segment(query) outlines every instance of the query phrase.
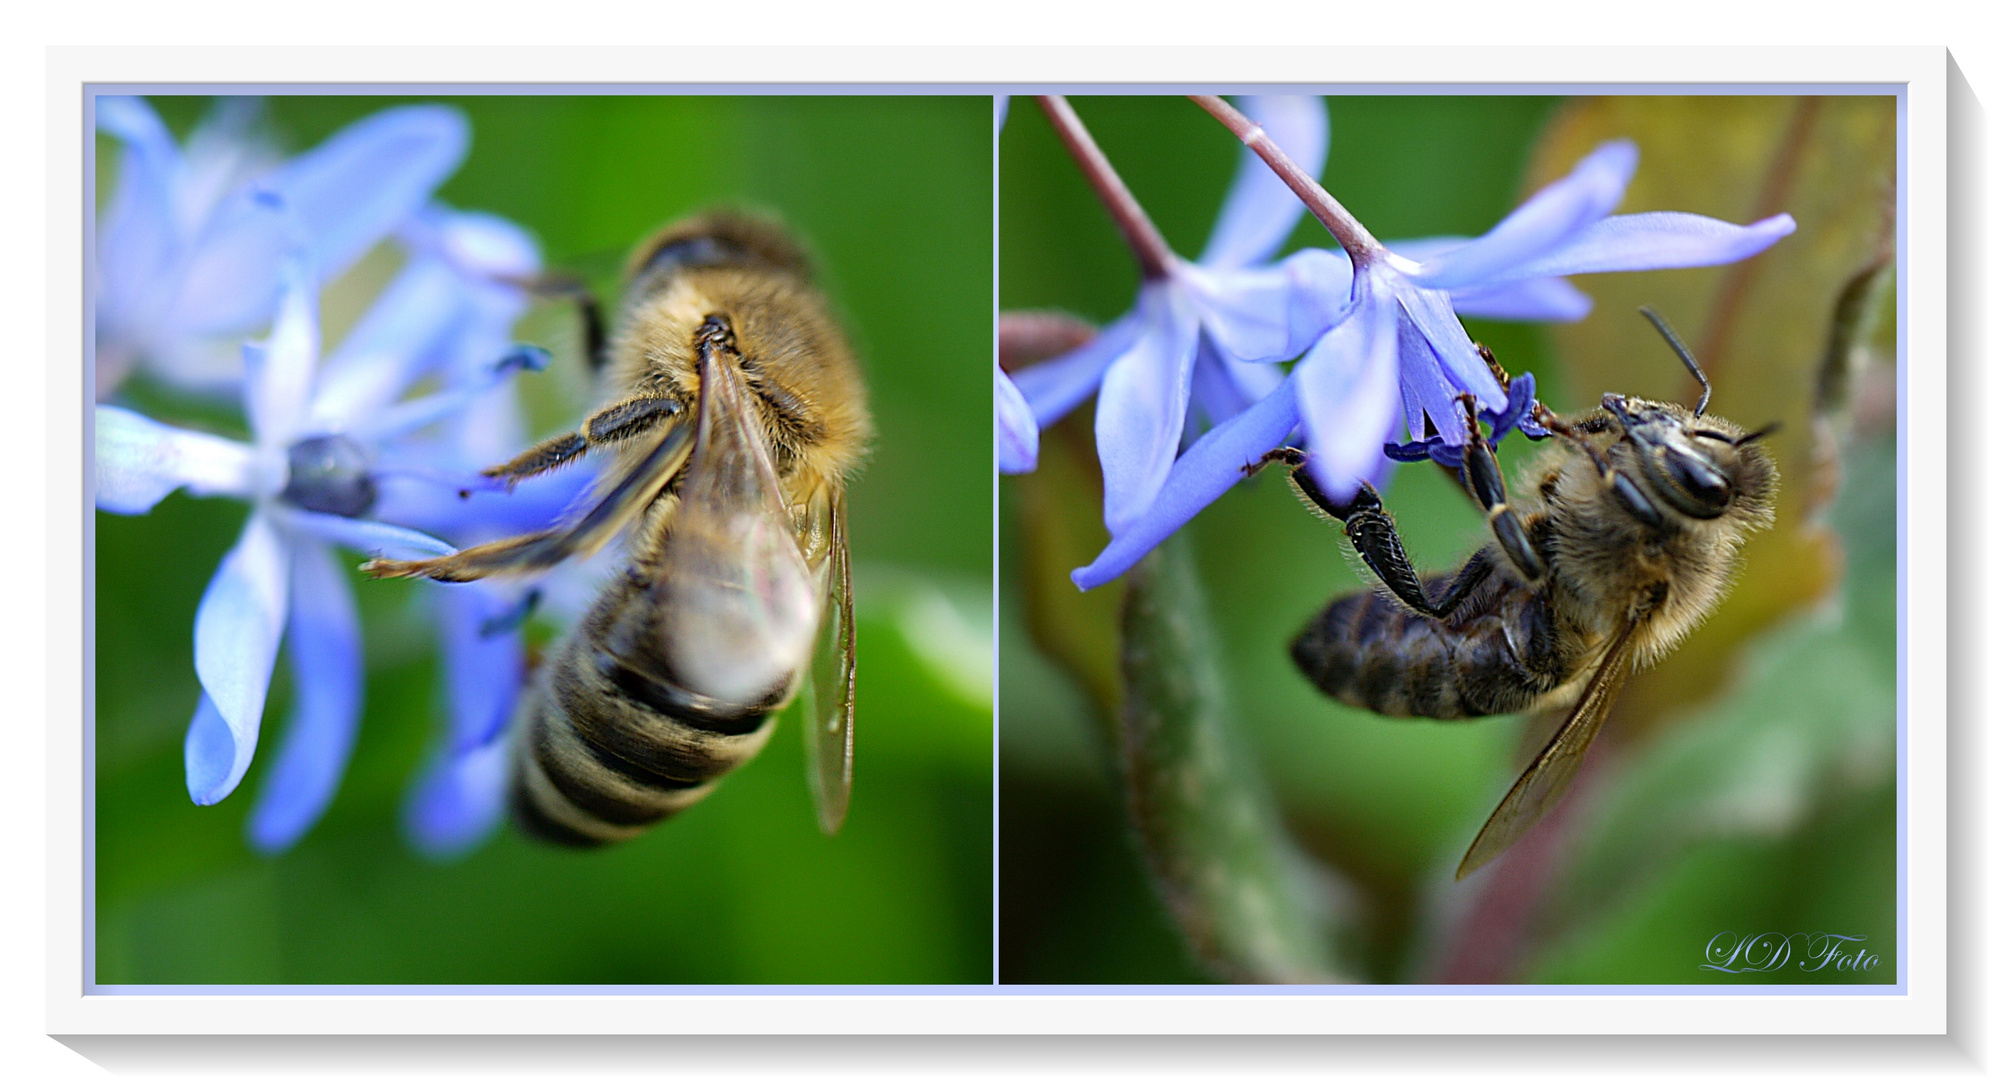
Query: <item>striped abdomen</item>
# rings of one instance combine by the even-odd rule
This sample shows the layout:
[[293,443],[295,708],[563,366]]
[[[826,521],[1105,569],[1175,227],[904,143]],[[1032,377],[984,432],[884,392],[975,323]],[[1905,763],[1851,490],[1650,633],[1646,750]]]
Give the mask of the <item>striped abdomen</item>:
[[653,625],[638,594],[643,586],[624,576],[564,641],[536,679],[518,713],[514,815],[521,828],[543,839],[573,846],[594,846],[628,839],[706,796],[722,776],[757,755],[773,730],[772,713],[787,700],[786,685],[753,705],[726,703],[685,690],[663,672],[653,640],[643,635]]
[[[1350,705],[1387,715],[1451,719],[1520,711],[1571,677],[1568,642],[1545,595],[1498,575],[1443,621],[1413,611],[1381,591],[1368,590],[1333,599],[1294,639],[1289,651],[1297,665],[1323,693]],[[1435,575],[1424,580],[1427,595],[1441,595],[1451,575]]]

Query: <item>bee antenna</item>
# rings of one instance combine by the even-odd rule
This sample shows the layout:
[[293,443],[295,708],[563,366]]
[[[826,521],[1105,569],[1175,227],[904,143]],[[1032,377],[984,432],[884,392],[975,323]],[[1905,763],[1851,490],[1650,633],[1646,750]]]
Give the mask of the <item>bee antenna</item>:
[[1657,311],[1650,307],[1643,306],[1638,309],[1659,332],[1701,385],[1702,393],[1694,412],[1696,419],[1703,415],[1711,395],[1710,383],[1693,356],[1671,327]]
[[1735,446],[1741,446],[1772,434],[1779,430],[1782,426],[1781,421],[1773,421],[1763,427],[1733,441]]

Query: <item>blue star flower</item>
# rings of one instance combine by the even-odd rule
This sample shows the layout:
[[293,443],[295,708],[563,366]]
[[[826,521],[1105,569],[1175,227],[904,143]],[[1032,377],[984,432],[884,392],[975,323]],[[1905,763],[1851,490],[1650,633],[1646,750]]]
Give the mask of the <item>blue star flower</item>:
[[[439,106],[407,106],[385,110],[343,129],[312,150],[284,163],[247,135],[256,108],[253,99],[225,99],[182,149],[148,104],[133,97],[103,96],[95,99],[96,126],[124,143],[115,191],[98,221],[94,287],[99,396],[107,394],[136,364],[181,387],[213,391],[231,388],[242,375],[238,341],[268,325],[277,303],[279,264],[291,251],[298,222],[309,239],[303,257],[317,280],[330,280],[422,206],[462,159],[468,142],[468,125],[457,111]],[[273,194],[292,210],[296,222],[285,222],[257,204]]]
[[[1267,394],[1280,378],[1265,362],[1292,359],[1325,328],[1332,309],[1312,302],[1306,273],[1288,265],[1261,265],[1283,242],[1304,209],[1299,200],[1264,164],[1249,156],[1242,163],[1203,254],[1193,263],[1168,254],[1160,257],[1140,289],[1135,308],[1077,350],[1016,373],[1013,379],[1039,425],[1050,425],[1097,391],[1096,434],[1104,481],[1106,522],[1116,532],[1141,519],[1149,511],[1178,452],[1193,402],[1210,422],[1222,422]],[[1243,105],[1315,172],[1325,160],[1328,146],[1327,114],[1319,97],[1243,98]]]
[[[439,440],[418,437],[442,421],[488,406],[511,374],[544,361],[535,351],[512,348],[502,333],[523,301],[492,272],[511,277],[537,270],[537,253],[517,229],[492,219],[435,210],[426,215],[433,242],[411,241],[416,256],[321,367],[311,277],[302,258],[286,261],[275,324],[267,343],[245,346],[244,406],[253,438],[249,444],[170,427],[113,405],[96,411],[96,502],[108,512],[143,514],[175,488],[251,501],[250,519],[204,595],[195,625],[195,667],[204,690],[186,741],[187,787],[196,804],[217,803],[240,783],[254,755],[268,686],[280,644],[287,635],[297,690],[291,723],[249,818],[250,843],[267,853],[288,849],[318,819],[333,795],[351,752],[361,705],[363,675],[358,623],[349,584],[331,548],[341,545],[371,554],[432,555],[455,550],[428,533],[469,536],[488,530],[549,523],[572,494],[574,482],[524,486],[509,500],[469,466],[437,452]],[[475,679],[462,679],[452,703],[477,717],[452,723],[484,740],[507,708],[491,702],[517,690],[517,636],[500,633],[483,642]],[[487,626],[445,617],[446,670],[464,653],[458,640]],[[445,388],[425,397],[404,398],[412,384],[434,373]],[[489,655],[508,647],[515,655],[509,668]],[[480,586],[456,589],[475,598],[488,591]]]
[[1723,264],[1756,254],[1796,228],[1784,213],[1745,227],[1680,212],[1611,216],[1638,161],[1633,143],[1607,143],[1475,241],[1440,238],[1386,247],[1356,230],[1355,251],[1288,259],[1309,278],[1316,303],[1331,297],[1341,306],[1332,323],[1273,391],[1216,426],[1175,461],[1146,512],[1112,529],[1113,539],[1093,563],[1074,572],[1074,582],[1087,589],[1112,580],[1243,477],[1243,469],[1301,429],[1315,479],[1330,496],[1347,498],[1365,481],[1381,484],[1389,467],[1385,449],[1395,431],[1406,433],[1399,459],[1429,456],[1454,463],[1468,431],[1456,401],[1461,393],[1473,393],[1498,438],[1517,425],[1528,429],[1533,380],[1525,374],[1502,388],[1461,327],[1458,312],[1497,318],[1575,319],[1588,312],[1589,300],[1561,279],[1564,275]]

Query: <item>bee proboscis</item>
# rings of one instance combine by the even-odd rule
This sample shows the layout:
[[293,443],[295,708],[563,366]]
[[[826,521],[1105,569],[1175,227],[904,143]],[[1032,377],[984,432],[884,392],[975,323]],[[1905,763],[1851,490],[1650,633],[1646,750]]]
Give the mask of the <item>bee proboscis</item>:
[[[1567,421],[1538,405],[1534,417],[1555,441],[1516,485],[1523,496],[1512,503],[1491,447],[1479,430],[1472,396],[1460,395],[1469,433],[1460,474],[1486,516],[1493,538],[1455,570],[1419,579],[1375,490],[1365,482],[1347,506],[1330,499],[1308,478],[1300,450],[1279,450],[1267,457],[1294,466],[1289,482],[1323,515],[1341,521],[1357,552],[1385,587],[1333,599],[1293,640],[1290,652],[1297,665],[1322,692],[1345,703],[1387,715],[1455,719],[1524,711],[1540,715],[1570,709],[1550,740],[1515,782],[1468,849],[1455,875],[1462,879],[1504,851],[1560,800],[1633,669],[1657,662],[1714,608],[1734,576],[1745,534],[1771,526],[1778,471],[1758,441],[1777,425],[1752,431],[1705,413],[1710,387],[1691,354],[1657,314],[1642,308],[1704,388],[1696,408],[1605,393],[1597,410]],[[1482,351],[1505,386],[1505,373]]]
[[485,474],[515,482],[595,452],[613,453],[582,513],[555,528],[421,561],[374,560],[363,569],[377,576],[424,576],[448,582],[543,571],[623,537],[625,557],[582,619],[553,650],[522,697],[513,725],[515,817],[526,830],[556,842],[586,847],[627,839],[705,796],[723,775],[756,755],[772,732],[772,716],[799,692],[805,699],[805,742],[820,826],[833,833],[845,817],[851,773],[855,661],[844,503],[846,478],[862,456],[872,431],[856,362],[796,243],[768,221],[715,212],[668,227],[639,247],[630,263],[617,332],[605,340],[588,303],[589,342],[607,402],[574,431],[547,440]]

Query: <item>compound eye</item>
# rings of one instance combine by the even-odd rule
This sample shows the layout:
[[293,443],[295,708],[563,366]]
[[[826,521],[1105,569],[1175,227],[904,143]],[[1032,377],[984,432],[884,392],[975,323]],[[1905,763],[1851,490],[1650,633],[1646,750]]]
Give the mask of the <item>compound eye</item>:
[[710,236],[694,236],[663,245],[648,255],[637,275],[661,269],[675,270],[687,268],[721,266],[742,261],[743,253],[735,246]]
[[1711,463],[1697,456],[1669,447],[1664,452],[1665,467],[1668,478],[1686,501],[1680,508],[1696,516],[1713,517],[1722,513],[1730,503],[1733,492],[1731,482],[1723,472]]

